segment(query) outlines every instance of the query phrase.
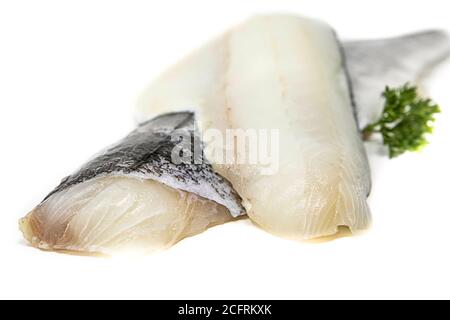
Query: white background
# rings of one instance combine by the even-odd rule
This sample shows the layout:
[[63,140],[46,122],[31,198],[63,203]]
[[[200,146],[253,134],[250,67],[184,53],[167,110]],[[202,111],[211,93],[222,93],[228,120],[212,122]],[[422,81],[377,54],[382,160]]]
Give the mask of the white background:
[[426,28],[450,28],[448,1],[344,1],[166,1],[60,1],[6,1],[0,0],[0,171],[0,298],[254,298],[450,298],[450,208],[449,204],[450,78],[450,63],[446,64],[427,83],[428,93],[442,105],[443,113],[439,119],[432,144],[419,154],[410,154],[391,161],[371,156],[374,184],[370,202],[373,212],[373,226],[366,234],[325,243],[299,243],[280,239],[263,232],[246,220],[216,227],[200,235],[183,241],[168,251],[142,258],[102,259],[42,252],[26,245],[19,232],[17,220],[28,212],[63,178],[95,152],[125,135],[133,128],[132,107],[138,94],[159,72],[211,37],[251,14],[277,11],[297,13],[319,17],[334,26],[342,38],[368,38],[390,36]]

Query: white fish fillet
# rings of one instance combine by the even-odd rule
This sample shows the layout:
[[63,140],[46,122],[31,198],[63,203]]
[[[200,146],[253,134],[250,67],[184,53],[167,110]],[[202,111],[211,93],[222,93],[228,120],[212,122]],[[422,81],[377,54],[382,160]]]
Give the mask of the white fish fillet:
[[189,109],[195,111],[197,121],[203,131],[212,128],[221,130],[230,129],[277,129],[280,133],[279,172],[274,175],[258,175],[258,167],[234,163],[230,165],[212,164],[215,170],[230,181],[240,196],[250,218],[265,230],[289,238],[308,239],[335,234],[340,226],[346,226],[354,232],[367,228],[370,222],[370,214],[366,199],[370,189],[370,175],[367,161],[355,120],[340,47],[332,29],[323,23],[299,17],[279,15],[256,17],[230,31],[225,35],[189,57],[164,74],[152,84],[140,101],[138,111],[142,120],[163,113]]
[[[212,226],[234,220],[232,216],[244,213],[241,202],[252,220],[268,231],[287,238],[307,239],[336,234],[340,226],[346,226],[354,232],[367,228],[370,222],[370,215],[366,200],[370,187],[369,169],[354,117],[356,113],[360,127],[379,115],[381,106],[380,93],[386,85],[399,85],[409,80],[413,81],[450,52],[450,40],[442,32],[431,32],[384,40],[359,41],[344,43],[345,61],[339,44],[331,28],[322,23],[300,17],[277,15],[256,17],[240,25],[194,53],[159,77],[144,93],[138,107],[138,117],[142,121],[157,117],[141,126],[126,138],[67,178],[40,204],[20,222],[20,228],[29,242],[40,249],[111,255],[120,252],[147,252],[169,247],[185,237],[199,233]],[[279,171],[274,175],[261,175],[258,165],[207,163],[201,166],[173,166],[168,164],[167,151],[173,147],[165,138],[168,129],[185,127],[192,131],[192,117],[184,111],[194,112],[198,126],[204,131],[211,128],[224,132],[228,129],[278,129],[280,134]],[[349,87],[344,61],[352,83],[353,90]],[[357,106],[352,106],[352,95]],[[158,117],[169,112],[179,112]]]
[[32,245],[42,249],[113,255],[118,252],[129,251],[147,252],[165,248],[184,238],[201,232],[212,226],[232,220],[234,216],[244,212],[239,197],[227,181],[215,173],[207,162],[199,164],[182,163],[176,164],[171,162],[171,152],[177,144],[171,138],[172,132],[184,133],[190,137],[195,136],[193,113],[177,113],[159,116],[141,125],[122,140],[95,156],[77,171],[63,180],[30,214],[20,221],[20,227],[25,237]]
[[19,223],[25,237],[32,245],[45,250],[59,250],[78,253],[112,255],[131,252],[137,254],[148,253],[169,247],[183,238],[197,234],[212,226],[230,221],[232,217],[226,208],[214,202],[183,191],[173,189],[153,180],[145,180],[123,177],[105,177],[92,180],[55,194],[52,199],[41,204]]

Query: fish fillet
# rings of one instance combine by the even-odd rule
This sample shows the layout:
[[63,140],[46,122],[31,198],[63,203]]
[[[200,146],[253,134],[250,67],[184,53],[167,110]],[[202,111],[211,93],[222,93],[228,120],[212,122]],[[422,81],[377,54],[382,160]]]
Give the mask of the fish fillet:
[[111,176],[91,180],[56,194],[48,201],[44,202],[36,208],[25,218],[20,221],[20,227],[25,237],[31,245],[46,250],[59,250],[77,253],[112,255],[126,253],[144,254],[166,248],[184,238],[201,232],[210,227],[233,220],[228,210],[223,206],[190,193],[174,189],[150,179],[146,180],[127,177]]
[[366,199],[370,190],[370,175],[367,160],[355,119],[341,48],[333,30],[327,25],[317,21],[294,16],[277,15],[273,16],[258,16],[237,27],[188,58],[164,74],[147,90],[139,104],[141,119],[167,112],[190,110],[194,111],[201,130],[215,129],[222,130],[224,135],[227,129],[274,129],[279,131],[279,171],[272,175],[260,175],[262,168],[258,165],[249,165],[212,163],[214,170],[230,181],[243,200],[243,204],[249,217],[265,230],[284,237],[298,239],[308,239],[335,234],[340,226],[346,226],[354,232],[368,228],[370,221],[370,214]]
[[[369,170],[357,129],[379,114],[381,107],[380,93],[386,85],[396,85],[416,78],[450,53],[448,37],[441,32],[430,32],[389,39],[345,42],[341,46],[331,28],[322,23],[300,17],[277,15],[256,17],[236,27],[194,53],[159,77],[146,91],[139,103],[138,114],[141,125],[126,138],[97,155],[72,175],[66,178],[33,211],[20,221],[20,227],[26,239],[34,246],[48,250],[59,250],[93,254],[112,254],[132,251],[147,252],[168,247],[185,237],[199,233],[212,226],[230,221],[247,212],[252,220],[268,231],[288,238],[307,239],[335,234],[340,226],[348,226],[353,232],[366,228],[370,220],[366,197],[370,189]],[[272,175],[262,174],[259,166],[237,163],[215,163],[203,154],[204,144],[193,146],[202,150],[200,162],[173,164],[171,154],[176,144],[170,137],[173,132],[181,129],[194,137],[209,129],[216,129],[223,133],[229,129],[276,129],[280,134],[278,173]]]
[[174,131],[192,138],[195,134],[193,113],[177,113],[159,116],[143,124],[121,141],[96,156],[73,174],[64,179],[58,187],[48,195],[45,200],[20,222],[20,227],[26,239],[34,246],[44,249],[113,255],[118,252],[129,251],[147,252],[167,247],[186,237],[203,231],[209,227],[232,220],[234,216],[244,213],[240,198],[227,181],[213,171],[207,161],[197,164],[182,162],[175,165],[172,161],[172,152],[178,144],[172,139]]

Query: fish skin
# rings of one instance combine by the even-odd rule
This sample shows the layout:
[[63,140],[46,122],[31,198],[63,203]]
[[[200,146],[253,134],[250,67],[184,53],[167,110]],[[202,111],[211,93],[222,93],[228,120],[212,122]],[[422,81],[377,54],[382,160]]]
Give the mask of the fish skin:
[[[192,133],[193,117],[191,112],[179,112],[159,116],[141,124],[140,128],[122,141],[87,163],[79,171],[63,180],[27,218],[21,220],[21,228],[26,238],[35,246],[46,249],[59,250],[72,250],[80,252],[94,253],[98,252],[109,253],[107,248],[89,248],[81,246],[77,247],[75,243],[65,242],[52,236],[45,233],[46,226],[42,224],[43,217],[42,210],[48,200],[84,183],[91,183],[109,176],[126,176],[138,179],[152,179],[183,190],[191,191],[186,181],[209,185],[217,192],[211,198],[216,202],[228,203],[229,210],[236,215],[244,213],[240,198],[227,181],[221,181],[222,177],[215,173],[207,161],[201,169],[205,174],[197,177],[194,170],[184,170],[187,168],[177,168],[169,170],[160,163],[156,156],[163,154],[163,159],[168,160],[167,153],[174,145],[165,140],[166,135],[153,134],[143,145],[143,149],[133,147],[139,139],[135,138],[145,136],[142,132],[148,124],[157,119],[167,119],[173,128],[173,123],[182,123],[184,117]],[[356,112],[360,128],[379,114],[381,102],[380,93],[386,84],[393,86],[418,78],[450,53],[449,37],[438,30],[389,39],[343,42],[342,46],[348,75],[350,79],[349,88],[353,87]],[[211,226],[232,220],[226,218],[223,211],[203,201],[204,205],[197,206],[199,214],[204,221],[201,226],[172,239],[165,244],[172,244],[186,236],[196,234]],[[168,183],[160,178],[164,175],[173,175],[181,179]],[[149,152],[152,148],[160,145],[166,152]],[[196,99],[191,99],[189,108],[182,109],[195,110]],[[216,211],[218,215],[207,215],[205,209]],[[67,225],[61,222],[60,231],[63,232]],[[141,119],[150,117],[141,113]],[[221,44],[216,42],[216,49]],[[408,63],[403,63],[405,56]],[[214,182],[209,181],[212,176]],[[379,57],[384,58],[380,62]]]
[[368,163],[353,113],[349,88],[340,47],[333,30],[326,24],[301,17],[284,15],[256,16],[232,29],[224,35],[192,54],[161,75],[144,93],[138,105],[138,118],[143,119],[167,112],[181,111],[188,106],[195,112],[201,132],[213,128],[225,134],[226,129],[277,129],[280,133],[280,171],[272,176],[258,175],[260,167],[249,165],[212,163],[214,169],[230,181],[241,197],[249,217],[266,231],[289,238],[308,239],[335,234],[340,226],[347,226],[355,232],[366,229],[370,223],[370,215],[366,199],[370,189],[370,176]]
[[[239,196],[228,181],[215,172],[203,155],[201,142],[196,131],[194,114],[190,112],[179,112],[161,115],[142,124],[123,139],[95,156],[72,175],[67,177],[35,208],[25,217],[19,221],[19,227],[25,238],[31,245],[41,249],[93,255],[113,255],[119,252],[128,251],[145,253],[168,247],[187,237],[200,233],[213,226],[234,220],[234,218],[245,213]],[[172,152],[177,145],[194,156],[182,158],[180,163],[172,162]],[[193,146],[180,144],[180,136],[194,142]]]
[[344,41],[342,45],[345,54],[348,73],[351,80],[356,109],[356,113],[360,130],[380,117],[383,106],[383,99],[381,94],[386,86],[393,87],[398,87],[408,83],[420,86],[420,80],[429,74],[433,69],[450,56],[450,37],[447,32],[440,30],[429,30],[391,38],[370,40]]
[[[235,217],[246,213],[241,204],[241,199],[229,182],[214,171],[208,161],[204,158],[203,153],[196,155],[199,159],[187,159],[179,164],[174,164],[171,159],[172,151],[179,142],[173,141],[171,134],[175,132],[194,138],[195,132],[194,114],[190,112],[179,112],[161,115],[142,124],[121,141],[95,157],[81,167],[78,171],[64,179],[44,200],[48,199],[53,195],[66,189],[89,180],[109,175],[116,176],[126,176],[144,179],[151,179],[162,183],[174,188],[193,193],[206,199],[212,200],[228,208],[231,214]],[[193,145],[191,150],[187,150],[194,155]],[[198,150],[202,150],[200,145]]]

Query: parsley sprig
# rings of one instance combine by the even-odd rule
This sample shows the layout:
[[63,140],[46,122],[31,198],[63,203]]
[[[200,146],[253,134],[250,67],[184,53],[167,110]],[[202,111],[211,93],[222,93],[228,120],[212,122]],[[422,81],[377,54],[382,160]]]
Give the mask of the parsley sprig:
[[435,119],[435,114],[440,112],[439,106],[430,100],[422,98],[418,95],[416,87],[405,84],[404,86],[394,89],[387,87],[382,95],[385,100],[383,112],[380,119],[371,124],[367,125],[362,131],[364,139],[368,140],[373,133],[380,133],[383,138],[383,143],[389,148],[389,158],[397,157],[407,151],[416,151],[428,144],[426,136],[432,132]]

